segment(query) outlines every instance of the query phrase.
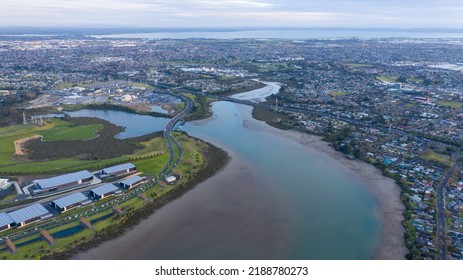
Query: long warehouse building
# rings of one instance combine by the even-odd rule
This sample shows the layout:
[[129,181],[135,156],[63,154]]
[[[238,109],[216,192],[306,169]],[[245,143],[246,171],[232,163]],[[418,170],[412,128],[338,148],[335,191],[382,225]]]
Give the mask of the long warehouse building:
[[0,213],[0,232],[6,230],[10,228],[14,225],[14,221],[12,220],[8,214],[4,213]]
[[96,199],[102,199],[111,195],[117,195],[122,193],[122,190],[112,184],[106,184],[104,185],[99,187],[91,190],[90,192],[90,196]]
[[80,193],[77,193],[71,194],[53,201],[50,204],[53,208],[62,213],[77,207],[90,204],[91,200],[86,196],[82,193],[78,192]]
[[120,182],[120,186],[126,189],[130,189],[145,181],[146,179],[146,178],[138,176],[135,176],[128,178]]
[[39,220],[41,219],[45,219],[52,216],[52,215],[45,207],[40,204],[33,204],[33,205],[8,213],[8,216],[13,220],[14,224],[16,227],[20,227]]
[[122,164],[115,166],[109,167],[101,170],[100,172],[102,175],[113,176],[124,174],[127,174],[133,172],[137,170],[135,166],[131,163],[124,163],[126,164]]
[[40,179],[34,181],[35,187],[31,190],[33,194],[37,194],[47,192],[57,191],[59,189],[65,188],[67,187],[76,186],[90,182],[94,179],[93,174],[86,170],[81,171],[62,175],[46,179]]

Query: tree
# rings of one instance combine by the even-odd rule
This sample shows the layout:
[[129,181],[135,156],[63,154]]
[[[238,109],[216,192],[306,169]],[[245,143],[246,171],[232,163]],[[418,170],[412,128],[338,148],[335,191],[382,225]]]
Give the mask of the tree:
[[407,77],[403,76],[399,76],[396,80],[396,82],[405,83],[407,82]]
[[63,114],[65,115],[61,118],[66,121],[70,121],[71,120],[71,116],[68,114]]
[[352,154],[353,150],[352,152],[352,148],[350,144],[348,143],[344,145],[340,148],[340,151],[344,153],[345,154]]

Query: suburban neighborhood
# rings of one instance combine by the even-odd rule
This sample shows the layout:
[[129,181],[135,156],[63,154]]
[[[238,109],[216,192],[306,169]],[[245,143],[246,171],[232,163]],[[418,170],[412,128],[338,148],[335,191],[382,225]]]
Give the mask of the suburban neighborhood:
[[[405,239],[409,259],[463,259],[463,175],[461,167],[463,128],[462,39],[392,39],[270,40],[238,39],[234,40],[193,39],[177,40],[96,39],[91,37],[72,39],[14,37],[0,36],[0,81],[1,125],[5,126],[32,122],[45,113],[58,113],[85,105],[111,108],[115,106],[126,107],[135,112],[147,114],[157,113],[167,117],[175,116],[185,108],[184,97],[193,100],[193,110],[201,113],[201,107],[234,94],[264,87],[264,82],[276,82],[282,85],[280,91],[255,107],[262,108],[274,117],[267,119],[270,125],[297,130],[322,136],[337,150],[343,152],[349,159],[366,161],[382,170],[384,175],[393,178],[401,188],[401,200],[405,207],[403,225],[406,230]],[[53,208],[63,211],[67,207],[127,190],[148,179],[142,177],[132,177],[111,186],[106,185],[69,199],[67,204],[61,200],[52,202]],[[62,178],[35,180],[29,190],[34,195],[75,184],[75,177],[61,182]],[[13,214],[2,211],[0,228],[22,223]],[[110,168],[100,170],[99,179],[120,171]],[[96,179],[87,170],[77,185]],[[15,185],[0,180],[0,189],[13,190]],[[166,184],[173,184],[177,178],[170,176],[165,178]],[[13,174],[0,174],[2,178]]]

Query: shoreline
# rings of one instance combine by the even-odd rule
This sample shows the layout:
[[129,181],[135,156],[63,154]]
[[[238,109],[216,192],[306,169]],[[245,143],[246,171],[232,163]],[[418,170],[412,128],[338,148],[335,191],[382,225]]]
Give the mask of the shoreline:
[[[197,185],[178,200],[174,200],[165,205],[156,212],[137,224],[136,230],[128,230],[122,235],[101,244],[91,249],[72,255],[71,260],[162,260],[169,259],[174,260],[231,259],[240,259],[241,251],[232,252],[224,257],[218,249],[224,244],[236,242],[246,242],[251,249],[247,252],[249,259],[280,259],[286,252],[285,245],[281,241],[288,230],[279,223],[273,224],[272,230],[262,231],[258,238],[252,233],[260,227],[259,222],[256,226],[256,217],[269,214],[275,217],[279,215],[278,207],[274,207],[278,200],[270,194],[261,194],[266,187],[259,183],[265,178],[263,174],[256,174],[254,169],[240,154],[221,143],[208,138],[200,139],[224,151],[230,157],[225,165],[212,176]],[[248,184],[236,184],[233,179],[239,176],[247,180]],[[269,199],[273,202],[267,205],[261,203]],[[156,250],[146,250],[146,248],[156,248]],[[226,168],[228,172],[221,172]]]
[[[244,125],[251,129],[271,133],[299,144],[322,154],[332,159],[341,164],[358,176],[367,191],[375,201],[377,205],[377,214],[380,226],[379,231],[379,238],[370,259],[379,260],[406,260],[405,256],[408,252],[404,239],[405,229],[402,224],[404,218],[403,214],[405,207],[400,199],[401,189],[396,183],[395,180],[384,175],[381,170],[366,162],[356,159],[350,160],[342,153],[336,150],[327,142],[323,140],[321,136],[310,134],[291,129],[283,129],[270,124],[267,121],[258,119],[253,113],[255,109],[251,109],[251,115],[252,121],[245,121]],[[203,139],[223,149],[228,150],[211,139]],[[210,119],[204,119],[196,122],[204,124]]]
[[401,223],[404,219],[403,214],[405,208],[400,199],[400,188],[393,179],[383,175],[381,170],[365,162],[355,159],[353,160],[346,158],[344,154],[331,147],[329,143],[324,141],[321,136],[313,135],[293,130],[283,130],[272,127],[282,136],[323,154],[337,161],[359,176],[367,190],[377,203],[378,207],[378,216],[380,223],[380,237],[371,259],[382,260],[405,260],[405,256],[408,252],[405,243],[404,235],[405,229]]
[[206,141],[190,136],[188,136],[205,143],[208,147],[202,152],[205,159],[205,165],[201,169],[196,176],[182,184],[170,192],[150,202],[143,207],[130,214],[130,218],[114,226],[109,227],[104,230],[98,235],[78,245],[67,251],[59,252],[43,256],[42,259],[74,259],[86,254],[93,249],[101,247],[130,233],[131,229],[142,224],[144,220],[153,215],[161,209],[187,194],[202,182],[207,180],[215,175],[228,165],[230,158],[226,151]]
[[405,255],[409,252],[405,244],[405,240],[404,235],[406,231],[402,224],[404,218],[403,214],[405,207],[400,198],[401,192],[401,188],[396,184],[395,180],[384,175],[381,170],[366,162],[356,159],[349,159],[342,153],[334,149],[329,142],[324,141],[322,136],[307,133],[284,127],[272,121],[275,116],[280,117],[275,111],[268,112],[256,111],[254,107],[252,111],[252,117],[256,120],[266,123],[275,133],[321,153],[331,158],[340,163],[359,176],[363,182],[368,192],[375,200],[378,206],[378,216],[380,223],[380,239],[372,257],[373,259],[406,260]]
[[[383,175],[381,171],[368,163],[357,160],[349,160],[341,153],[335,150],[319,136],[309,134],[293,130],[281,130],[269,125],[252,117],[252,121],[245,121],[244,125],[255,130],[271,133],[299,144],[333,159],[344,166],[360,179],[367,191],[377,203],[377,209],[376,213],[379,221],[379,238],[370,259],[393,260],[405,260],[405,255],[409,252],[405,246],[404,234],[405,230],[402,225],[404,207],[400,199],[400,188],[396,185],[394,180]],[[136,241],[142,236],[152,234],[150,223],[160,225],[163,221],[162,215],[151,215],[150,222],[146,221],[141,224],[136,234],[130,231],[117,238],[99,245],[99,250],[74,255],[73,259],[93,259],[118,258],[138,258],[134,255],[128,256],[123,254],[130,249],[125,247],[132,243],[135,248],[143,249],[143,242]],[[168,222],[164,230],[170,229],[174,232],[189,226],[185,221],[190,221],[198,217],[183,217],[184,221],[178,223]],[[176,203],[165,205],[167,209],[162,210],[170,213],[173,208],[184,208],[193,203],[196,199],[190,198],[196,196],[195,192],[189,192],[187,206]],[[228,148],[210,139],[199,137],[204,141],[225,150],[229,155],[233,155]],[[219,171],[205,181],[214,181],[224,175]],[[143,259],[157,259],[162,258],[162,254],[157,254],[150,256],[144,256]],[[158,239],[153,243],[163,248],[165,241]],[[199,123],[207,123],[210,118],[197,121]],[[201,204],[195,204],[195,207],[206,207]],[[200,219],[197,223],[208,223]],[[213,229],[218,225],[207,225]],[[170,234],[173,239],[177,234]],[[114,245],[121,248],[115,250]],[[210,212],[204,212],[205,216]],[[165,248],[164,252],[169,250]],[[178,211],[184,213],[186,211]]]

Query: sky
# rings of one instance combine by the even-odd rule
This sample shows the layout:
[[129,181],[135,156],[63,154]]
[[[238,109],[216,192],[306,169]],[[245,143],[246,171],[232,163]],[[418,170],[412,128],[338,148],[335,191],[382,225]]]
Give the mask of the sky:
[[339,27],[372,28],[376,27],[395,28],[423,28],[427,27],[448,28],[463,28],[463,1],[459,0],[0,0],[0,26],[75,27],[89,26],[100,27],[172,27],[176,28],[195,27],[219,28],[224,27]]

